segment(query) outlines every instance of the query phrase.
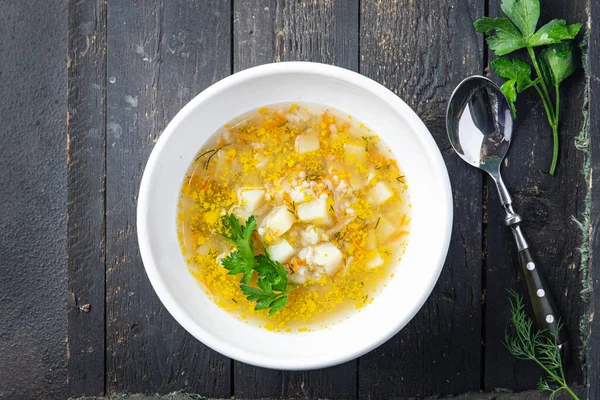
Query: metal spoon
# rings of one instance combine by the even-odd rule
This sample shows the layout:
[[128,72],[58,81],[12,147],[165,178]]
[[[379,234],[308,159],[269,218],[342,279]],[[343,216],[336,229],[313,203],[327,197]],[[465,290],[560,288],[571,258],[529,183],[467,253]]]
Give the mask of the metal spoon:
[[[447,131],[450,142],[456,152],[464,161],[488,173],[496,185],[505,214],[504,224],[512,229],[518,251],[518,256],[528,288],[529,295],[538,327],[552,334],[556,333],[558,329],[559,313],[549,289],[530,252],[529,246],[520,227],[521,217],[513,210],[511,197],[500,175],[500,166],[509,148],[513,126],[513,122],[508,102],[499,88],[490,80],[481,76],[473,76],[464,80],[457,86],[450,99],[447,110]],[[559,330],[558,335],[558,346],[564,360],[568,357],[568,340],[565,330]]]

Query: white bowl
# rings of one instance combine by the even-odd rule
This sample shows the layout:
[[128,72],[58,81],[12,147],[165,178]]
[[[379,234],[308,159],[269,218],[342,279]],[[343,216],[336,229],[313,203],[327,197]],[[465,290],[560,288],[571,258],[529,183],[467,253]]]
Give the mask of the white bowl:
[[[385,87],[359,74],[337,67],[314,63],[291,62],[264,65],[239,72],[211,86],[188,103],[167,126],[153,150],[146,167],[140,187],[137,215],[138,240],[145,269],[154,289],[166,308],[185,329],[206,345],[227,356],[246,363],[269,368],[295,370],[321,368],[341,363],[360,356],[385,342],[406,325],[422,306],[433,288],[442,269],[450,240],[452,220],[452,196],[447,171],[440,153],[426,126],[406,104]],[[385,289],[372,303],[343,321],[324,329],[306,333],[275,333],[241,321],[217,307],[208,297],[188,271],[177,240],[176,214],[180,188],[188,167],[203,144],[216,130],[235,117],[250,110],[269,104],[296,101],[316,103],[331,106],[351,115],[371,128],[394,152],[409,185],[412,207],[411,234],[406,252]]]

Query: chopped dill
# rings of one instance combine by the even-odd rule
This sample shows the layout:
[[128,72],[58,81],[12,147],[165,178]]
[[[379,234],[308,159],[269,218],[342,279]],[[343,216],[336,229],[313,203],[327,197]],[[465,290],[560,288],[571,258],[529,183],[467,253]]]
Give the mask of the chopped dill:
[[195,161],[197,161],[206,155],[215,151],[215,149],[212,149],[208,150],[204,152],[198,156],[196,157]]
[[365,143],[365,151],[369,152],[369,143],[370,137],[366,136],[362,136],[362,138]]

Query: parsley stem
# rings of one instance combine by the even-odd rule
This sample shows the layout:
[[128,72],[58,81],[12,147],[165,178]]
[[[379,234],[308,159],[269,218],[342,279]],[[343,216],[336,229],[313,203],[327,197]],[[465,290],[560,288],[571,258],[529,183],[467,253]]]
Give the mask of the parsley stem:
[[559,123],[560,107],[560,93],[559,86],[557,85],[555,85],[555,124],[557,127]]
[[[546,83],[544,76],[541,71],[534,51],[532,47],[527,47],[528,53],[532,61],[535,70],[537,75],[540,79],[543,94],[542,99],[548,102],[549,108],[552,109],[552,104],[548,89]],[[553,119],[554,112],[552,112],[552,116],[549,116]]]
[[558,86],[555,86],[556,98],[556,104],[554,124],[551,123],[553,138],[553,154],[549,174],[553,176],[556,168],[559,154],[559,142],[558,129],[560,110],[560,92]]
[[[549,172],[550,175],[554,176],[558,158],[559,149],[558,134],[558,109],[556,113],[552,113],[552,103],[545,98],[539,84],[535,84],[534,87],[538,93],[542,101],[544,108],[546,112],[548,121],[550,126],[552,130],[553,138],[553,151],[552,160]],[[558,94],[557,99],[557,108],[561,99],[560,98]],[[543,86],[543,78],[541,81]]]

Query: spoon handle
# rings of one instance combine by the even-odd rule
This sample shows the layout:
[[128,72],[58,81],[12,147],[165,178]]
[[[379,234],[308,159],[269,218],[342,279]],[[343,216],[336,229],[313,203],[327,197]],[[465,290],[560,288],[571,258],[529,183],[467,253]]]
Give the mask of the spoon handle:
[[518,256],[528,288],[529,295],[532,307],[536,320],[539,329],[544,330],[550,334],[553,340],[558,332],[557,340],[557,344],[563,360],[567,361],[569,357],[569,353],[568,338],[565,329],[559,329],[561,322],[559,312],[548,286],[531,254],[529,247],[519,251]]

